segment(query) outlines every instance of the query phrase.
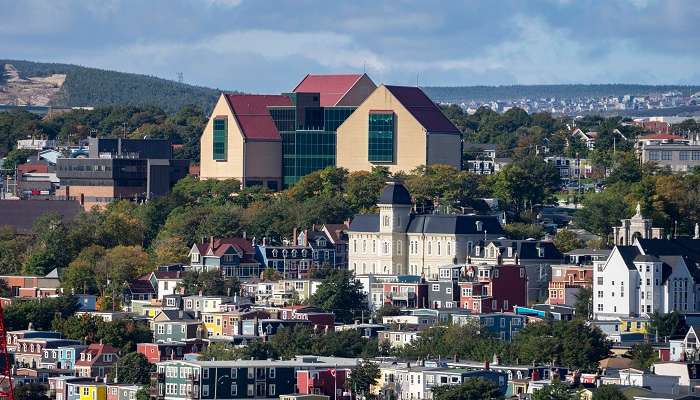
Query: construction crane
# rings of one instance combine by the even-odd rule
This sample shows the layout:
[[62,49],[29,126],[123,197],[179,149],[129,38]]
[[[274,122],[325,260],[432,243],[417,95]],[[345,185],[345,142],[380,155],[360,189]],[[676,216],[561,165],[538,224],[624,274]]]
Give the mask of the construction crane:
[[4,320],[4,314],[2,305],[0,301],[0,361],[2,364],[2,374],[0,377],[0,400],[14,400],[14,394],[10,361],[10,356],[7,349],[7,333]]

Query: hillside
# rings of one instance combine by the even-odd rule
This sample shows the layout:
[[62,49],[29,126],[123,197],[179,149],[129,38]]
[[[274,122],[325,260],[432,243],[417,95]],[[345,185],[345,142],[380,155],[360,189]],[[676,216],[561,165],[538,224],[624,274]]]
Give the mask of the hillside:
[[645,95],[678,91],[687,95],[700,91],[700,86],[665,85],[601,84],[563,84],[559,85],[525,85],[491,86],[438,87],[425,87],[421,88],[435,101],[455,103],[473,101],[512,100],[526,98],[534,99],[549,98],[569,99],[632,95]]
[[15,60],[0,60],[0,104],[27,104],[77,107],[86,106],[107,106],[111,105],[134,106],[154,105],[168,112],[175,112],[185,105],[196,105],[205,110],[211,110],[220,90],[189,85],[150,76],[91,68],[68,64],[43,63]]

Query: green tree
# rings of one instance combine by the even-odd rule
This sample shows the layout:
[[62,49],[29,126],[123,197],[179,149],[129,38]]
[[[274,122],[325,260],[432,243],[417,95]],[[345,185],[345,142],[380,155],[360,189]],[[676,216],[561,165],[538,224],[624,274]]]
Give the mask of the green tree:
[[574,306],[574,310],[576,318],[587,320],[591,317],[592,309],[592,289],[583,287],[578,290],[576,296],[576,300]]
[[133,352],[125,355],[119,359],[109,374],[110,379],[119,383],[128,384],[140,384],[142,385],[150,383],[150,374],[152,370],[151,365],[143,354]]
[[104,256],[95,265],[95,270],[96,282],[99,288],[103,289],[108,289],[110,294],[114,291],[120,294],[124,284],[152,271],[153,269],[150,257],[140,246],[127,246],[119,245],[106,251]]
[[17,384],[14,388],[14,399],[19,400],[51,400],[47,395],[49,389],[47,384],[37,383],[28,383],[24,384]]
[[335,313],[338,320],[345,322],[352,322],[354,314],[367,309],[367,307],[361,284],[355,280],[351,272],[347,270],[335,270],[318,288],[314,294],[310,299],[309,303],[326,311],[331,311]]
[[482,400],[501,399],[504,397],[497,384],[489,380],[478,378],[471,378],[466,380],[460,385],[442,385],[431,388],[434,400]]
[[553,241],[558,250],[564,253],[583,247],[583,243],[573,231],[567,230],[558,231],[554,237]]
[[559,174],[554,166],[535,156],[528,156],[510,164],[497,173],[492,180],[493,193],[518,213],[527,209],[533,210],[534,205],[550,202],[559,185]]
[[390,304],[384,304],[376,310],[374,315],[375,319],[378,323],[382,323],[383,317],[388,316],[395,316],[401,314],[401,308]]
[[32,156],[37,154],[37,150],[21,149],[14,149],[9,152],[5,157],[5,159],[2,164],[2,169],[15,169],[18,165],[26,163],[28,158]]
[[177,286],[183,290],[185,295],[196,295],[200,293],[207,296],[216,295],[232,296],[240,292],[240,282],[235,278],[224,278],[219,271],[207,271],[201,272],[193,271],[189,271],[183,274],[183,281]]
[[620,223],[620,220],[631,216],[629,209],[629,205],[625,198],[624,192],[629,192],[629,187],[617,185],[598,193],[593,193],[586,196],[583,202],[583,207],[576,212],[575,220],[576,226],[583,228],[595,234],[607,239],[612,232],[612,228]]
[[67,230],[62,221],[61,215],[54,213],[47,213],[35,220],[32,229],[36,237],[30,251],[30,255],[23,266],[23,271],[25,274],[43,276],[55,268],[61,268],[66,267],[72,258],[72,254],[65,249],[65,238]]
[[676,311],[669,313],[662,314],[655,311],[650,317],[650,322],[649,333],[656,334],[659,339],[666,338],[676,335],[681,334],[685,325],[681,314]]
[[603,385],[596,389],[593,393],[592,400],[628,400],[615,386],[609,385]]
[[230,344],[214,342],[210,344],[199,353],[198,360],[203,361],[225,361],[236,360],[242,358],[241,351]]
[[348,378],[348,384],[352,391],[356,394],[366,395],[368,393],[371,386],[376,384],[381,374],[380,368],[377,364],[365,359],[358,362],[357,366],[351,370],[351,374]]
[[53,298],[43,298],[17,301],[7,307],[4,308],[4,317],[6,326],[8,330],[13,330],[26,329],[28,323],[32,323],[33,329],[38,330],[47,330],[51,329],[53,319],[58,316],[65,318],[72,315],[78,310],[79,306],[75,298],[71,296],[61,296]]
[[544,235],[544,230],[541,224],[512,223],[511,224],[507,224],[503,227],[508,237],[515,240],[524,240],[530,238],[537,239],[541,239]]
[[555,379],[551,384],[547,385],[541,389],[535,390],[531,397],[534,400],[577,400],[578,397],[574,391],[570,389],[567,385]]
[[632,359],[632,367],[638,369],[643,370],[647,370],[658,360],[657,353],[651,344],[647,343],[633,345],[629,352],[627,354],[628,357]]
[[145,386],[140,388],[139,389],[136,394],[136,400],[151,400],[149,388],[148,386]]
[[367,213],[374,210],[381,190],[390,177],[390,173],[386,167],[373,167],[372,172],[364,171],[356,171],[349,174],[347,181],[346,193],[350,207],[356,213]]
[[93,245],[82,250],[78,255],[69,265],[65,271],[61,282],[63,289],[66,293],[81,294],[99,294],[95,273],[98,263],[102,261],[105,256],[106,252],[102,246],[97,245]]

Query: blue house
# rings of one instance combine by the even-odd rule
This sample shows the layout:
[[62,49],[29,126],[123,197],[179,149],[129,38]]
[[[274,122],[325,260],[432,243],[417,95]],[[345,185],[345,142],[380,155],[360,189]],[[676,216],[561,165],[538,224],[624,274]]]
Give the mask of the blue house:
[[74,369],[77,358],[81,352],[85,350],[89,346],[85,345],[71,345],[69,346],[64,346],[57,348],[57,368],[62,369]]
[[513,313],[489,313],[487,314],[457,315],[452,316],[454,323],[462,325],[470,323],[476,322],[484,329],[490,332],[499,339],[510,342],[518,331],[522,329],[525,325],[527,320],[526,316]]

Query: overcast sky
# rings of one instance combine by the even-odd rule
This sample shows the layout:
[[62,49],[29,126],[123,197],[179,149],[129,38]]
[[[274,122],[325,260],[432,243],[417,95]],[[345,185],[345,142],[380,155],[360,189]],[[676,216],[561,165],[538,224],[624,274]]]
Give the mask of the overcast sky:
[[290,90],[305,73],[342,73],[367,71],[376,83],[435,85],[468,85],[574,83],[700,84],[700,1],[690,0],[490,0],[458,1],[301,0],[287,1],[253,0],[0,0],[0,58],[16,58],[36,61],[63,62],[176,79],[180,71],[187,83],[252,92],[277,92]]

